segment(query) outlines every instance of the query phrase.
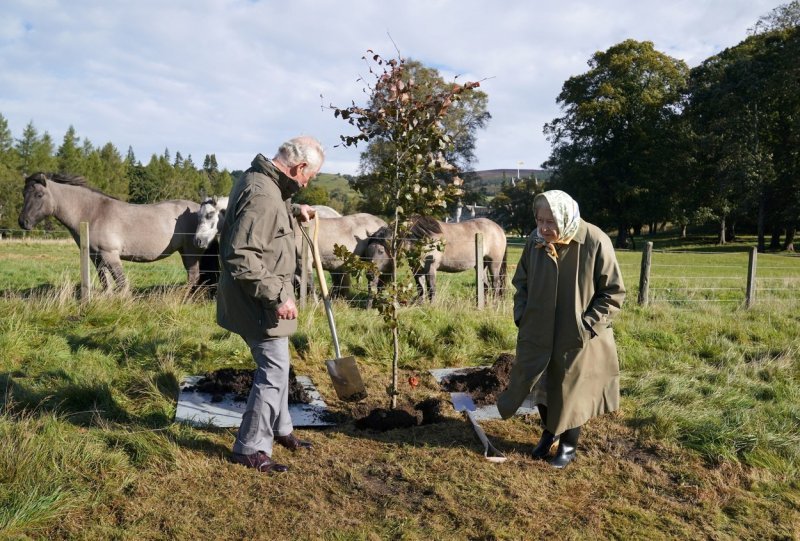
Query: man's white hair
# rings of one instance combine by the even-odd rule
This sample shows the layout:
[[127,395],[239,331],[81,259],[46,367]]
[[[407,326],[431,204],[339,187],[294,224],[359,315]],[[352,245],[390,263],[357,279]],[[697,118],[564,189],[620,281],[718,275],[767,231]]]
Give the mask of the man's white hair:
[[324,151],[319,141],[312,137],[308,136],[299,136],[291,139],[283,143],[279,148],[275,158],[288,167],[293,167],[298,164],[303,163],[307,163],[311,171],[319,171],[325,159]]

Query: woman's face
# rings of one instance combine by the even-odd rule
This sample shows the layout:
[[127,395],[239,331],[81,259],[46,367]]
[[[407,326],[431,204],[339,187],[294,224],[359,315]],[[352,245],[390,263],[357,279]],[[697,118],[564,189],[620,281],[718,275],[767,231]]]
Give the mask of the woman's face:
[[550,208],[538,208],[536,216],[536,222],[539,233],[540,236],[548,242],[554,242],[558,239],[559,233],[558,226]]

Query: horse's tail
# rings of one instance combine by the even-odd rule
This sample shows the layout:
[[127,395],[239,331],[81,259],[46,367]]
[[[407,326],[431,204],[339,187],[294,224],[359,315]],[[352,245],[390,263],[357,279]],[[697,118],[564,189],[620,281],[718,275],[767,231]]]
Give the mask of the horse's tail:
[[498,279],[498,296],[503,297],[505,293],[507,285],[507,247],[504,252],[500,268]]

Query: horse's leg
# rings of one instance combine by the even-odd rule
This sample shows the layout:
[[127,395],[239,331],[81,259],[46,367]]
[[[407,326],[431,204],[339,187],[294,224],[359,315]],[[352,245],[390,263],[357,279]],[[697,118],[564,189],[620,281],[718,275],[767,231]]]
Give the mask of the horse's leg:
[[368,298],[366,308],[368,309],[372,308],[373,302],[385,284],[385,280],[383,275],[379,270],[373,274],[367,272],[367,288]]
[[367,299],[366,308],[371,310],[374,299],[377,294],[378,280],[378,272],[373,275],[367,274]]
[[497,297],[499,283],[498,279],[499,265],[492,261],[490,261],[485,266],[484,274],[485,293],[492,291],[493,296]]
[[99,254],[93,254],[92,257],[92,261],[95,267],[97,272],[98,278],[101,288],[105,291],[109,289],[109,283],[107,273],[107,268],[102,258]]
[[200,258],[203,254],[181,252],[181,258],[184,266],[187,272],[187,277],[188,285],[193,288],[199,283],[199,276]]
[[420,270],[414,273],[414,278],[416,283],[418,295],[417,300],[419,303],[425,299],[425,288],[426,276],[424,272]]
[[348,296],[350,292],[351,282],[351,277],[349,273],[345,272],[342,277],[341,288],[341,295]]
[[128,287],[127,280],[119,256],[115,253],[101,253],[101,258],[102,256],[104,266],[109,269],[116,285],[116,291],[125,291]]
[[435,294],[436,284],[436,269],[430,268],[426,275],[428,288],[428,297],[430,302],[433,302]]
[[335,298],[339,297],[342,293],[342,286],[344,278],[343,278],[346,273],[339,272],[339,270],[334,271],[330,271],[332,281],[331,294],[331,298]]

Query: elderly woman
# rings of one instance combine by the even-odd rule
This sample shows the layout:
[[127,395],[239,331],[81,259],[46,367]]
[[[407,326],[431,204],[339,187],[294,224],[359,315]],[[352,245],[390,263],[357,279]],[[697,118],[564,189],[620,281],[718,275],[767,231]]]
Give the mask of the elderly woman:
[[[512,416],[532,390],[544,426],[541,438],[533,452],[534,459],[546,459],[555,468],[563,468],[574,459],[581,426],[592,417],[619,409],[619,365],[611,322],[621,308],[625,295],[622,277],[611,241],[603,231],[580,218],[578,204],[565,192],[552,190],[537,195],[533,201],[537,227],[527,241],[514,277],[514,320],[519,329],[515,363],[511,371],[508,389],[499,397],[497,406],[504,419]],[[550,448],[557,439],[559,443],[556,455],[550,459]]]

